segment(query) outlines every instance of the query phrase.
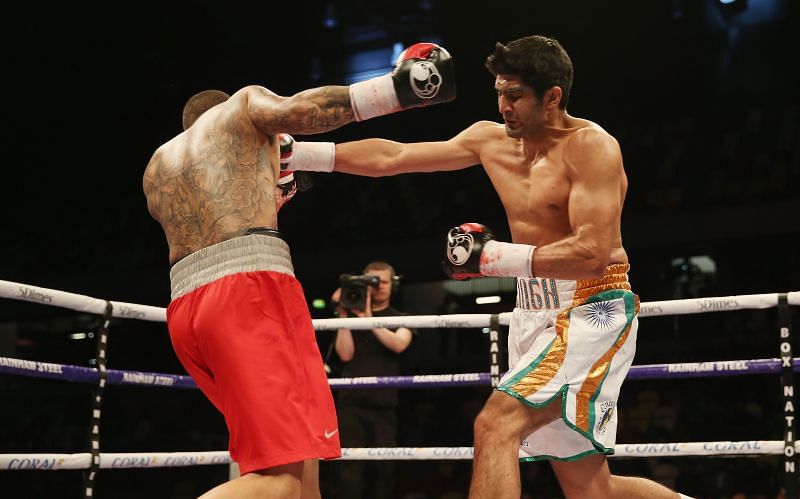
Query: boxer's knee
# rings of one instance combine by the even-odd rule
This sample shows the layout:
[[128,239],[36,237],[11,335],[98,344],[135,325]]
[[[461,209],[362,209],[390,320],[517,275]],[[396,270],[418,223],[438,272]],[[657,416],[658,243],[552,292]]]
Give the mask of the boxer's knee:
[[554,402],[540,408],[528,406],[521,401],[503,392],[495,392],[489,399],[475,421],[474,426],[475,437],[476,441],[488,439],[509,439],[518,440],[559,416],[560,412],[560,403]]
[[301,498],[303,486],[303,479],[305,464],[304,462],[298,462],[274,467],[267,469],[258,470],[243,476],[239,479],[249,479],[253,491],[258,493],[257,497],[262,497],[269,498],[274,497]]

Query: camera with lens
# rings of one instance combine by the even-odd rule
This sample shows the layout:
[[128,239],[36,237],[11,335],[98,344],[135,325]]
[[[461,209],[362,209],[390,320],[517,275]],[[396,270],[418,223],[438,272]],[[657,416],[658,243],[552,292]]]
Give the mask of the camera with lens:
[[365,274],[356,275],[350,274],[340,274],[340,281],[341,294],[340,299],[340,306],[346,309],[359,310],[365,310],[368,290],[368,286],[378,287],[380,283],[380,279],[377,275]]

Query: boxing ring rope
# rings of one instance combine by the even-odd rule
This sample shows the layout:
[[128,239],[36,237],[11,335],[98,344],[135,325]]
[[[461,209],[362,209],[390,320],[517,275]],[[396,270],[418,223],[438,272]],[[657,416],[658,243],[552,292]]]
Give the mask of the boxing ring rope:
[[[0,298],[19,300],[70,309],[91,314],[102,315],[105,311],[107,303],[112,305],[112,317],[161,322],[166,322],[166,308],[98,299],[83,295],[29,285],[10,281],[0,280]],[[751,309],[763,309],[777,307],[780,293],[770,293],[719,297],[646,302],[640,304],[639,317],[645,317],[669,315],[683,315],[712,312]],[[314,319],[313,323],[316,330],[331,330],[340,328],[359,329],[370,329],[376,327],[397,327],[426,328],[459,327],[468,328],[489,326],[491,314],[455,314],[453,315],[429,315],[371,318]],[[800,291],[786,293],[789,305],[800,305]],[[500,313],[500,325],[508,325],[512,312]]]
[[[784,413],[786,424],[784,441],[738,441],[620,444],[615,446],[615,458],[682,456],[754,456],[783,454],[787,476],[796,476],[794,456],[800,449],[800,441],[795,441],[794,423],[793,372],[800,370],[800,358],[792,358],[788,305],[800,306],[800,291],[647,302],[641,304],[639,317],[693,314],[735,310],[779,308],[780,358],[642,365],[631,367],[628,379],[647,379],[681,377],[702,377],[782,372],[783,382]],[[92,452],[71,454],[42,453],[0,454],[0,470],[42,469],[46,470],[91,469],[89,483],[93,484],[97,469],[171,467],[231,463],[228,451],[149,453],[100,453],[99,440],[92,438]],[[188,389],[197,388],[192,379],[184,375],[105,369],[105,333],[98,337],[98,369],[4,357],[0,357],[0,373],[95,384],[100,393],[105,385],[144,385]],[[166,309],[158,307],[99,299],[83,295],[7,281],[0,280],[0,297],[65,308],[103,316],[107,330],[111,317],[166,322]],[[416,328],[491,328],[491,347],[496,347],[498,325],[508,325],[512,316],[510,312],[498,314],[470,314],[359,318],[314,319],[315,330],[391,328],[402,326]],[[422,387],[494,385],[499,376],[493,355],[492,372],[355,378],[334,378],[329,380],[332,389],[354,389],[373,386]],[[342,459],[363,460],[416,460],[473,459],[472,447],[399,447],[395,448],[344,448]],[[100,395],[96,390],[92,418],[92,434],[97,436],[100,418]],[[86,490],[86,497],[92,496],[90,485]]]
[[[617,444],[613,455],[607,457],[615,458],[715,456],[752,457],[784,454],[784,441],[754,441],[733,441]],[[231,460],[227,451],[208,451],[202,452],[101,453],[100,469],[164,468],[224,464],[230,464]],[[393,447],[389,448],[342,448],[342,460],[471,460],[474,456],[473,447]],[[39,454],[26,453],[22,454],[0,454],[0,470],[66,470],[87,469],[90,464],[91,453],[58,454],[54,453]],[[795,445],[795,452],[800,451],[800,440]]]
[[[779,373],[782,369],[782,360],[778,358],[768,359],[758,359],[640,365],[631,367],[627,379],[694,378]],[[474,373],[463,373],[343,378],[328,378],[332,390],[381,387],[394,388],[424,388],[491,385],[491,374],[487,372]],[[97,369],[71,365],[41,362],[0,356],[0,373],[73,382],[93,384],[98,382],[99,376]],[[196,384],[190,376],[138,371],[107,369],[106,381],[107,385],[127,385],[154,386],[166,388],[197,389]],[[800,373],[800,358],[793,358],[792,371]]]

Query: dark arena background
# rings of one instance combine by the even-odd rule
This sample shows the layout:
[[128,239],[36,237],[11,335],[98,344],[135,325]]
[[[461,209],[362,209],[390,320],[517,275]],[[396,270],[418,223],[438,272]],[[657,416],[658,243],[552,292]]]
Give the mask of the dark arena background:
[[[347,0],[283,2],[61,2],[36,0],[6,4],[2,17],[4,112],[0,279],[111,300],[165,307],[169,301],[167,246],[160,228],[149,216],[142,191],[142,173],[153,151],[181,130],[181,106],[190,95],[210,87],[230,92],[257,83],[285,96],[322,84],[346,84],[388,72],[399,47],[430,40],[446,47],[455,60],[458,98],[451,103],[389,115],[306,139],[339,142],[376,136],[406,142],[448,139],[477,120],[500,120],[492,78],[482,65],[495,44],[534,33],[557,37],[572,57],[576,73],[568,112],[599,123],[620,142],[630,187],[623,214],[623,241],[631,260],[630,279],[642,302],[800,291],[800,55],[798,3],[790,0],[508,1],[504,2]],[[313,189],[299,194],[280,214],[280,227],[291,248],[313,318],[332,318],[329,300],[342,272],[359,272],[371,259],[390,261],[403,276],[396,307],[413,314],[501,313],[514,308],[514,288],[496,287],[500,302],[479,305],[480,287],[448,288],[440,265],[446,230],[468,220],[491,226],[500,240],[510,240],[505,214],[484,170],[476,166],[460,172],[404,175],[377,179],[316,173]],[[774,374],[630,380],[622,386],[618,443],[786,440],[786,406],[780,371]],[[100,439],[102,452],[226,451],[227,435],[223,419],[197,390],[164,389],[150,386],[108,386],[104,393]],[[641,318],[635,365],[780,358],[779,309],[774,308]],[[93,385],[0,373],[0,453],[88,453]],[[774,499],[795,488],[783,454],[758,456],[611,458],[611,472],[646,476],[697,498]],[[96,368],[96,337],[104,325],[97,315],[4,298],[0,302],[0,357]],[[472,423],[492,389],[490,385],[401,389],[398,444],[404,447],[472,447]],[[95,498],[192,498],[228,479],[227,465],[99,470],[94,489]],[[489,372],[488,336],[480,329],[422,329],[401,359],[404,375]],[[113,318],[109,325],[107,368],[184,375],[163,323]],[[471,470],[470,460],[395,461],[397,499],[465,499]],[[0,498],[75,498],[84,496],[83,470],[0,470]],[[548,464],[521,464],[523,497],[532,499],[563,497]],[[335,498],[336,461],[321,465],[322,497]],[[324,356],[334,332],[316,333]],[[800,308],[794,306],[788,329],[796,337]],[[342,368],[333,354],[332,377]]]

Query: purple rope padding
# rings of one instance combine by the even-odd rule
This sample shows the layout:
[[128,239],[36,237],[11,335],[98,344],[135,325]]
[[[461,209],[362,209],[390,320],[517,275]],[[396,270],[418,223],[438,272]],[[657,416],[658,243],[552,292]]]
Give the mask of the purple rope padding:
[[191,377],[187,375],[178,375],[158,373],[116,370],[107,370],[107,379],[109,384],[122,385],[136,385],[159,386],[186,389],[196,389],[197,385]]
[[462,373],[457,374],[414,375],[410,376],[384,376],[353,378],[332,378],[328,380],[332,389],[352,389],[382,387],[400,388],[405,387],[434,387],[457,386],[477,386],[490,384],[490,373]]
[[[706,377],[729,376],[749,374],[781,373],[781,359],[762,359],[682,363],[674,364],[659,364],[632,366],[626,379],[654,379],[696,377]],[[794,372],[800,372],[800,358],[794,358],[792,363]]]
[[[14,374],[31,377],[54,379],[74,382],[95,384],[98,380],[98,373],[96,369],[79,366],[49,363],[4,357],[0,357],[0,373]],[[125,385],[138,385],[159,386],[190,389],[196,388],[196,384],[190,376],[146,372],[117,370],[109,369],[107,373],[107,380],[108,384]]]
[[[781,359],[754,359],[750,360],[718,361],[671,364],[658,364],[635,366],[631,367],[627,379],[651,379],[728,376],[750,374],[777,373],[781,371]],[[475,386],[490,384],[491,378],[490,373],[463,373],[403,376],[383,376],[356,378],[332,378],[328,380],[332,389],[352,389],[382,387],[402,388],[414,387]],[[0,373],[21,375],[31,377],[55,379],[84,383],[97,383],[98,375],[95,369],[78,366],[48,363],[4,357],[0,357]],[[135,371],[107,370],[107,380],[109,384],[122,385],[140,385],[192,389],[197,388],[190,376]],[[800,372],[800,358],[793,358],[793,368],[794,372]]]

